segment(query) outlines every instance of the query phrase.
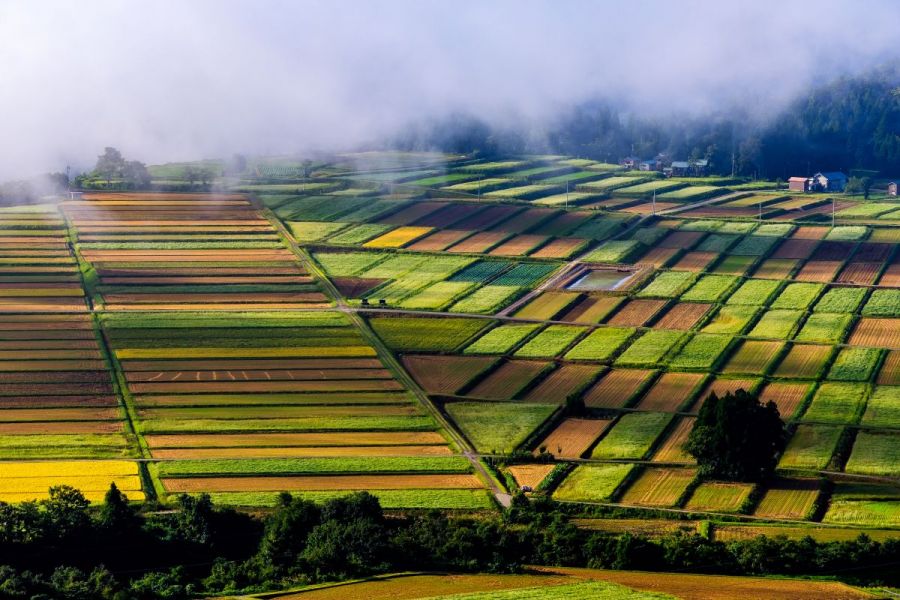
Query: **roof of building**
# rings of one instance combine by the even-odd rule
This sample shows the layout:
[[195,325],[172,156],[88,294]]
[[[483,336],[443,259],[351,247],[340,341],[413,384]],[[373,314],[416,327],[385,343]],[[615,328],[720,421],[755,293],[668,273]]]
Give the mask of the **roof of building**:
[[706,159],[697,159],[690,161],[693,165],[701,167],[705,167],[708,166],[709,161]]
[[826,179],[847,179],[847,176],[841,172],[820,172],[813,176],[816,177],[823,177]]
[[805,177],[794,176],[796,177],[791,177],[787,180],[790,182],[796,182],[800,181],[805,182],[809,179]]
[[690,164],[686,161],[673,161],[670,165],[674,168],[689,168]]

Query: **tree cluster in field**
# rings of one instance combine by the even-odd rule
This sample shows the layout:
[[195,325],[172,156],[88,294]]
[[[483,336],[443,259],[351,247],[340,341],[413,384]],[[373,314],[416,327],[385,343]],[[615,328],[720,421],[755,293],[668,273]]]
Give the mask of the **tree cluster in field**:
[[93,171],[75,177],[74,182],[76,187],[83,188],[105,187],[105,189],[140,189],[149,187],[151,183],[151,176],[145,164],[135,160],[125,160],[120,151],[112,147],[106,147],[103,154],[98,157],[97,162]]
[[569,521],[569,510],[545,499],[532,501],[517,495],[511,508],[499,515],[453,516],[436,511],[402,515],[386,515],[373,495],[363,492],[331,500],[320,505],[283,493],[273,511],[260,517],[214,506],[208,496],[181,496],[174,510],[139,513],[113,485],[100,509],[92,508],[80,492],[68,487],[52,488],[49,500],[14,505],[0,504],[0,599],[179,599],[200,595],[284,589],[309,583],[340,580],[394,571],[432,571],[513,573],[528,564],[622,569],[669,570],[729,574],[849,575],[862,583],[898,584],[900,576],[892,567],[900,558],[900,539],[877,543],[864,536],[849,542],[817,543],[811,539],[761,538],[747,541],[715,542],[699,534],[677,533],[653,540],[630,534],[614,535],[579,529]]
[[713,392],[702,404],[692,430],[684,447],[697,461],[701,477],[733,481],[756,482],[764,480],[772,475],[777,464],[778,457],[785,447],[787,435],[776,405],[772,401],[762,404],[757,397],[741,389],[719,397]]
[[643,117],[630,107],[597,100],[580,105],[538,135],[529,135],[528,127],[521,124],[503,129],[495,128],[480,120],[457,114],[441,122],[421,124],[396,137],[395,144],[402,149],[439,148],[455,152],[479,151],[485,154],[555,153],[613,162],[627,156],[649,159],[663,153],[671,160],[708,159],[713,173],[724,175],[732,173],[766,179],[786,179],[791,176],[811,176],[815,171],[848,170],[862,167],[882,172],[886,176],[899,176],[900,147],[900,65],[894,64],[857,77],[846,77],[809,91],[779,113],[762,120],[732,107],[724,107],[716,113],[696,116]]

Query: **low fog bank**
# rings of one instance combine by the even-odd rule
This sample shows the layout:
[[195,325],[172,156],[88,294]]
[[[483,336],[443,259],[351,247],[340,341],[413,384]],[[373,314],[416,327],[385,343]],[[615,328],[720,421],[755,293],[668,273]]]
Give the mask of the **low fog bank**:
[[622,114],[673,124],[738,115],[747,123],[766,123],[809,88],[896,59],[900,3],[888,1],[761,1],[746,5],[708,1],[615,3],[530,1],[458,2],[314,2],[178,0],[72,2],[8,0],[0,5],[0,130],[4,137],[0,159],[0,179],[16,178],[38,172],[90,167],[99,149],[110,144],[148,163],[245,154],[299,154],[380,146],[397,141],[418,147],[431,138],[440,144],[439,128],[458,136],[453,124],[477,124],[497,132],[512,132],[536,149],[555,145],[559,129],[596,101]]

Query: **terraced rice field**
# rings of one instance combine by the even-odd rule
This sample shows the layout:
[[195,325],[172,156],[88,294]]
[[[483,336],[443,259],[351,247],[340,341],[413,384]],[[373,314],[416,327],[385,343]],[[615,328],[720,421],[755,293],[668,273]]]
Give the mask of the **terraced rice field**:
[[[601,462],[560,471],[551,491],[561,501],[618,503],[725,513],[751,509],[760,519],[819,519],[835,523],[883,522],[900,493],[874,497],[845,494],[819,481],[833,472],[896,478],[897,386],[900,382],[900,272],[893,260],[896,234],[877,222],[816,223],[818,199],[765,195],[688,205],[726,191],[718,184],[613,176],[553,157],[452,166],[437,172],[378,173],[361,196],[359,179],[316,187],[260,188],[253,199],[237,194],[88,194],[55,207],[0,210],[0,460],[123,462],[130,467],[122,482],[134,499],[210,491],[221,501],[261,507],[287,489],[320,499],[347,489],[373,489],[389,507],[488,508],[484,484],[462,450],[502,455],[545,450],[564,463],[588,455]],[[693,463],[683,448],[702,398],[743,387],[776,404],[792,435],[779,464],[781,480],[766,483],[751,498],[748,486],[706,481],[692,491]],[[576,272],[608,262],[634,277],[617,289],[568,289]],[[636,222],[654,188],[663,206],[687,207],[683,212]],[[0,471],[0,495],[46,493]],[[536,487],[550,471],[512,464],[521,484]],[[573,175],[579,207],[559,203],[559,184]],[[842,209],[848,221],[879,207],[848,202]],[[398,179],[414,182],[400,193],[376,185]],[[102,475],[82,481],[89,494],[100,494]]]

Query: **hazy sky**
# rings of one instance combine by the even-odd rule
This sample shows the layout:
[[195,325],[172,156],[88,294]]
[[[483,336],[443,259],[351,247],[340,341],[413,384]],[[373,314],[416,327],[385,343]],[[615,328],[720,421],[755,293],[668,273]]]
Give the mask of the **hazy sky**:
[[411,121],[461,110],[495,122],[549,119],[574,103],[598,96],[610,96],[639,111],[704,111],[738,103],[760,113],[776,110],[806,86],[900,56],[900,2],[891,0],[630,1],[380,1],[152,0],[86,1],[0,0],[0,179],[73,165],[87,166],[106,144],[118,146],[129,157],[154,162],[243,152],[271,154],[352,147],[391,133]]

